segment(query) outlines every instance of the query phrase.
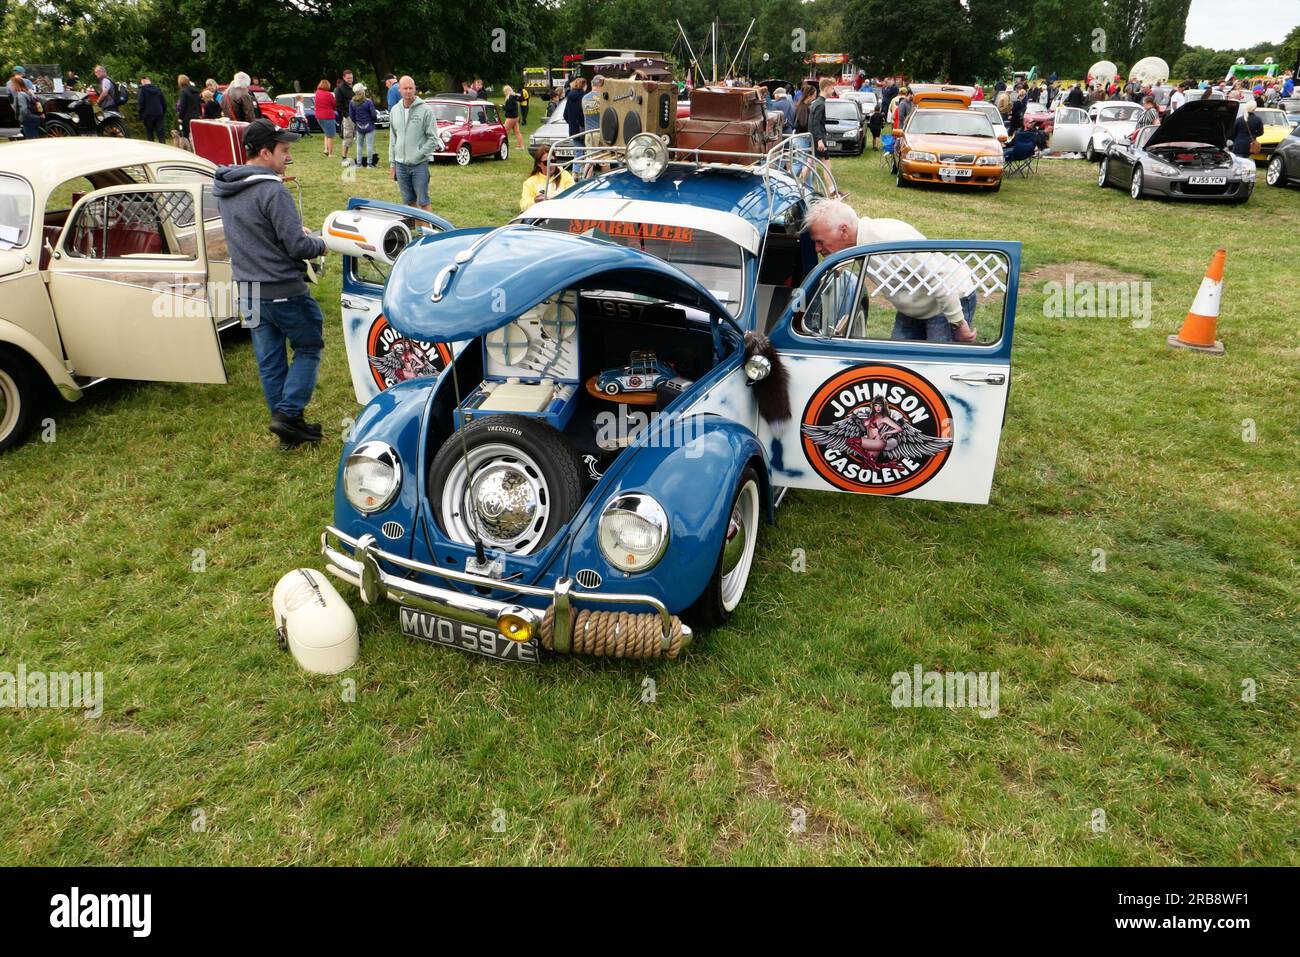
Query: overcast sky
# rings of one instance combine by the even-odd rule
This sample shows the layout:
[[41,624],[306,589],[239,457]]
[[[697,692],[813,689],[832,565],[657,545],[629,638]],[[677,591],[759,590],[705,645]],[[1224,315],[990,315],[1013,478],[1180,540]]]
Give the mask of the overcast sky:
[[1300,21],[1300,0],[1251,0],[1247,3],[1226,2],[1222,0],[1192,0],[1187,22],[1185,43],[1195,46],[1204,46],[1214,49],[1231,49],[1246,48],[1265,41],[1280,42]]

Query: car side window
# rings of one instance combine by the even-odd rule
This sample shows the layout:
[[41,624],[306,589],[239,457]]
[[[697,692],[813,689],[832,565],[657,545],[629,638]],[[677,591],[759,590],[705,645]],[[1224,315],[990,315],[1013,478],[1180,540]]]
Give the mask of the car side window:
[[497,111],[493,105],[486,108],[486,122],[492,123],[494,124],[499,122]]
[[63,249],[66,255],[73,258],[104,259],[159,256],[194,256],[193,243],[186,251],[180,237],[187,221],[192,227],[194,220],[193,199],[188,191],[174,190],[165,192],[128,192],[92,197],[77,209],[67,231]]
[[487,122],[487,118],[485,108],[481,106],[473,107],[473,122],[482,124]]
[[996,250],[964,250],[949,252],[886,252],[844,261],[824,276],[803,318],[795,324],[795,332],[809,336],[857,341],[880,340],[915,340],[952,343],[963,320],[975,333],[975,340],[956,344],[992,345],[1001,339],[1005,313],[1009,264],[1006,255]]
[[[202,183],[202,193],[203,219],[206,224],[222,221],[213,193],[213,176],[201,170],[183,167],[163,167],[156,172],[157,183]],[[192,219],[188,222],[178,222],[180,226],[192,225]]]

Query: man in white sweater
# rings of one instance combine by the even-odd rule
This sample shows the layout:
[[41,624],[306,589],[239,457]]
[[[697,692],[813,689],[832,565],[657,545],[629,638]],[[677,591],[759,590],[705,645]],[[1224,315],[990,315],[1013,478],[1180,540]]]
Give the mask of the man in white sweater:
[[[907,257],[904,271],[926,279],[933,292],[921,288],[911,291],[886,285],[880,293],[898,310],[891,338],[898,340],[922,340],[934,342],[976,342],[976,333],[971,324],[977,300],[975,281],[968,268],[956,258],[942,253],[918,253]],[[820,199],[812,202],[804,224],[818,254],[824,257],[854,246],[927,239],[922,233],[909,224],[896,219],[860,217],[846,202],[834,199]]]

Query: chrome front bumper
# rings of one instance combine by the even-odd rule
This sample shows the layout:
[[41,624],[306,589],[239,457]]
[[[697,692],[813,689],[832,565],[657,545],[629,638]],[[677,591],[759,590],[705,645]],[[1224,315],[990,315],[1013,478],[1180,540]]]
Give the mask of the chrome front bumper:
[[[499,619],[508,614],[528,621],[539,635],[544,614],[535,608],[427,584],[385,572],[380,562],[428,577],[499,591],[547,599],[553,609],[552,650],[562,653],[571,651],[576,602],[604,605],[650,606],[660,617],[662,625],[662,646],[665,651],[670,647],[674,618],[661,601],[646,594],[604,594],[575,588],[572,578],[560,577],[553,588],[506,582],[486,576],[418,562],[380,550],[374,536],[367,534],[355,539],[328,525],[321,536],[321,551],[329,573],[357,587],[364,602],[374,605],[386,599],[404,606],[425,611],[467,624],[500,632]],[[684,644],[690,641],[691,630],[684,623],[680,625]]]

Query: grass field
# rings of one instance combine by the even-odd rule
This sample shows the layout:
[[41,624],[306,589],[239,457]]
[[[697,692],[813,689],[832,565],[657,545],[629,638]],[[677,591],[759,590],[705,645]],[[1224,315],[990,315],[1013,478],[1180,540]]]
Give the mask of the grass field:
[[[359,665],[339,678],[308,677],[275,645],[268,606],[275,581],[294,566],[315,565],[344,426],[356,412],[339,332],[338,265],[319,289],[330,339],[312,415],[327,424],[322,447],[284,455],[271,438],[247,336],[227,342],[228,387],[114,383],[55,411],[55,442],[31,441],[0,461],[0,669],[103,671],[105,713],[0,709],[0,843],[10,864],[512,863],[607,864],[1300,864],[1300,565],[1295,258],[1286,241],[1300,229],[1300,192],[1259,187],[1248,206],[1172,205],[1096,189],[1094,165],[1045,161],[1036,180],[1010,182],[996,196],[897,188],[871,152],[832,165],[860,212],[909,220],[930,237],[1021,240],[1024,254],[1009,406],[991,503],[982,507],[794,492],[762,539],[746,599],[729,626],[704,636],[681,661],[650,664],[560,659],[530,670],[411,642],[398,634],[396,609],[356,607],[363,640]],[[499,224],[512,215],[531,159],[433,169],[433,208],[459,225]],[[1149,329],[1124,318],[1052,318],[1044,314],[1044,282],[1065,277],[1149,280],[1153,306]],[[890,706],[891,675],[914,668],[1000,673],[1000,712]],[[354,194],[397,199],[386,171],[359,170],[349,183],[312,138],[295,151],[311,225]],[[1228,249],[1219,358],[1168,350],[1214,249]]]

